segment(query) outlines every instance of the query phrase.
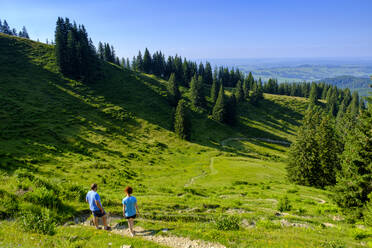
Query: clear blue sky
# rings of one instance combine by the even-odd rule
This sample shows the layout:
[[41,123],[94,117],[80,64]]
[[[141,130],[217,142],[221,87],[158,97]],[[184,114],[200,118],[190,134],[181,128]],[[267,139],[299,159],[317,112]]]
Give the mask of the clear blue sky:
[[61,1],[45,0],[0,0],[0,19],[6,19],[10,25],[18,30],[25,24],[32,39],[54,39],[55,22],[58,16],[67,17],[86,27],[95,44],[101,41],[113,44],[119,56],[131,57],[141,49],[148,47],[150,51],[161,50],[168,55],[180,54],[189,58],[238,58],[323,57],[372,57],[372,0],[230,0],[226,1],[180,0],[167,1],[157,0],[150,1],[134,0],[65,0]]

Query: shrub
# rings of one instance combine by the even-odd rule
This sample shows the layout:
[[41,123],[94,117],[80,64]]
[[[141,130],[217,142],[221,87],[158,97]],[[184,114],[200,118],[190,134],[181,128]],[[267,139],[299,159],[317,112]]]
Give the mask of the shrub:
[[369,199],[370,199],[368,203],[366,205],[363,213],[364,221],[367,226],[372,226],[372,193],[369,194]]
[[239,224],[240,220],[238,217],[234,216],[223,216],[221,215],[215,220],[216,226],[218,230],[223,230],[227,231],[232,230],[239,230],[240,226]]
[[281,224],[279,223],[274,222],[269,220],[259,220],[256,224],[257,227],[259,227],[267,229],[279,229],[281,228]]
[[84,187],[75,183],[70,183],[64,186],[64,193],[63,191],[64,196],[70,200],[73,199],[77,200],[84,203],[87,191]]
[[40,211],[39,209],[35,210],[35,209],[32,211],[27,211],[22,213],[19,220],[22,227],[25,231],[40,233],[49,235],[53,235],[55,232],[56,225],[54,220],[50,212],[51,211],[47,209],[43,209]]
[[15,214],[18,210],[18,202],[16,196],[5,191],[1,190],[0,191],[0,219],[8,218],[14,216]]
[[333,241],[325,241],[321,243],[321,247],[326,248],[345,248],[346,246],[344,242],[339,240],[335,240]]
[[352,237],[356,240],[360,240],[365,238],[369,238],[367,237],[372,236],[372,234],[367,231],[369,230],[363,229],[356,228],[352,229],[350,233]]
[[289,200],[287,196],[286,195],[280,199],[278,205],[278,210],[281,212],[286,211],[290,211],[292,207]]
[[27,200],[32,203],[40,205],[45,207],[59,209],[63,206],[61,199],[58,196],[54,191],[46,189],[45,187],[39,187],[41,188],[37,188],[32,192],[30,192],[26,194],[26,200]]
[[306,213],[307,211],[305,208],[301,207],[300,206],[296,212],[297,214],[302,215]]

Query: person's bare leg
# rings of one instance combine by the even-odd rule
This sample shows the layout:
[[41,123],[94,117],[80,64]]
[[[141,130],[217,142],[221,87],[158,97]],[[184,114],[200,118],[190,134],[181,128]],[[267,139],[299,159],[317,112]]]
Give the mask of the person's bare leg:
[[128,223],[131,235],[134,236],[134,231],[133,230],[134,224],[134,220],[135,219],[132,218],[128,219]]
[[106,229],[107,227],[107,215],[105,215],[101,218],[103,219],[103,224]]
[[93,219],[94,224],[96,227],[97,229],[99,226],[98,217],[94,216]]

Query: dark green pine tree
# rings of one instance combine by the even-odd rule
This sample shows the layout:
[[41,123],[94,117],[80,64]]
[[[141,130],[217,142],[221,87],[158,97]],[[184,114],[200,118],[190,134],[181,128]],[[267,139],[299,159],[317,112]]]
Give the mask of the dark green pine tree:
[[12,35],[12,31],[9,26],[6,20],[4,20],[3,23],[2,28],[2,32],[9,35]]
[[224,88],[222,84],[221,83],[219,92],[218,97],[212,111],[212,118],[217,121],[222,123],[223,122],[226,120],[226,110]]
[[190,136],[191,127],[190,122],[187,111],[186,103],[185,100],[180,100],[178,103],[176,110],[174,121],[174,129],[177,136],[182,139],[189,140]]
[[226,108],[225,123],[231,125],[235,125],[237,121],[237,101],[235,95],[237,94],[232,94],[231,96],[227,98]]
[[248,77],[246,77],[243,82],[243,87],[242,85],[243,89],[244,97],[246,99],[250,98],[249,97],[250,83],[248,79]]
[[286,168],[288,177],[292,182],[303,185],[320,187],[322,188],[329,185],[334,185],[336,180],[336,173],[339,168],[339,162],[338,155],[342,149],[335,132],[332,119],[328,116],[322,116],[322,111],[319,106],[315,106],[308,109],[305,116],[301,127],[299,128],[295,142],[292,143],[289,154],[289,163]]
[[213,102],[214,103],[216,102],[218,95],[218,93],[220,85],[216,77],[215,79],[214,77],[213,82],[211,88],[211,90],[210,95]]
[[144,70],[143,63],[142,55],[141,51],[139,51],[136,59],[136,70],[138,71],[142,71]]
[[[255,81],[251,72],[250,72],[247,79],[249,84],[248,85],[248,89],[253,89],[254,81]],[[248,94],[246,97],[250,96],[249,95],[249,91]]]
[[181,97],[181,96],[176,79],[175,80],[175,75],[173,72],[169,78],[167,87],[168,93],[168,99],[171,106],[177,106],[178,102]]
[[352,98],[350,103],[347,109],[347,111],[351,113],[352,115],[356,116],[359,112],[359,96],[357,92],[355,90],[352,95]]
[[126,60],[126,68],[129,70],[131,70],[131,65],[128,57]]
[[[337,177],[337,183],[333,190],[335,192],[334,197],[337,204],[347,212],[356,215],[360,213],[362,208],[368,204],[372,207],[371,203],[372,197],[372,186],[371,188],[372,177],[372,109],[368,108],[367,110],[362,112],[358,118],[355,118],[356,122],[352,127],[347,130],[345,147],[341,156],[341,169]],[[365,212],[370,218],[372,217],[371,213]],[[370,96],[370,101],[372,101]]]
[[98,45],[98,57],[102,60],[104,60],[105,56],[105,50],[103,45],[102,42],[99,42]]
[[68,65],[67,56],[67,41],[68,25],[69,24],[65,23],[64,18],[58,17],[56,25],[55,36],[55,51],[56,61],[59,68],[62,73],[62,74],[66,74],[68,69],[67,70]]
[[235,92],[236,103],[237,101],[238,103],[244,100],[244,93],[241,81],[239,80],[236,85]]
[[211,65],[209,62],[206,62],[206,64],[203,79],[204,77],[204,81],[207,85],[211,85],[213,82],[213,77]]
[[77,60],[76,61],[77,55],[77,46],[75,30],[74,29],[70,29],[67,36],[67,45],[66,50],[68,66],[66,68],[66,74],[70,76],[72,76],[76,78],[76,75],[78,75],[79,71]]
[[203,84],[203,80],[201,76],[197,77],[198,76],[194,75],[190,83],[190,98],[193,106],[196,107],[203,107],[204,105],[204,99]]
[[151,69],[152,65],[152,60],[151,55],[148,49],[146,47],[145,52],[143,58],[143,71],[146,73],[152,73]]
[[316,83],[313,82],[311,85],[311,88],[309,98],[309,107],[314,107],[312,106],[318,105],[317,91],[317,87]]
[[258,100],[262,100],[264,98],[263,95],[263,87],[261,78],[259,78],[257,85],[258,86],[257,90],[257,94]]

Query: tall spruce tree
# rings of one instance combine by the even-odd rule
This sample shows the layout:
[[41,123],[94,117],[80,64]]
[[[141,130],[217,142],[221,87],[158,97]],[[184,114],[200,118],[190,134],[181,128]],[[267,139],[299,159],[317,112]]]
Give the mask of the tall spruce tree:
[[216,77],[215,79],[214,77],[213,82],[211,88],[211,90],[210,95],[213,102],[214,103],[216,102],[218,95],[219,87],[219,83]]
[[235,92],[235,94],[236,102],[240,102],[243,101],[244,97],[244,93],[241,81],[239,80],[236,85]]
[[149,73],[153,72],[151,71],[152,63],[152,59],[149,51],[146,47],[145,52],[143,58],[143,69],[145,73]]
[[190,83],[190,98],[192,103],[194,107],[203,107],[204,105],[204,99],[203,80],[201,76],[197,77],[197,75],[195,74],[192,79]]
[[136,59],[136,70],[139,71],[143,71],[143,60],[141,51],[139,51]]
[[225,123],[231,125],[235,125],[237,121],[237,101],[235,95],[237,94],[232,94],[231,96],[227,98],[226,108]]
[[288,177],[292,182],[303,185],[320,187],[322,188],[329,185],[334,185],[336,181],[336,173],[339,168],[339,162],[338,155],[341,151],[341,146],[337,138],[333,125],[332,119],[328,116],[323,116],[321,108],[317,106],[308,109],[305,116],[301,127],[299,128],[295,142],[290,146],[289,163],[286,168]]
[[211,85],[213,82],[213,77],[211,65],[209,62],[206,62],[205,70],[204,73],[204,77],[203,77],[206,84]]
[[168,97],[169,103],[173,106],[177,106],[178,102],[181,97],[180,90],[179,92],[178,84],[175,78],[175,74],[173,72],[169,78],[167,87],[168,93]]
[[226,110],[224,88],[222,84],[221,83],[219,92],[218,97],[212,111],[212,118],[217,121],[220,122],[224,122],[226,119]]
[[314,81],[311,85],[311,88],[309,98],[309,107],[311,107],[317,105],[318,105],[317,88],[316,82],[315,84]]
[[190,136],[191,127],[189,118],[188,116],[186,104],[185,100],[180,100],[177,105],[174,121],[174,129],[177,136],[182,139],[189,140]]
[[355,90],[352,95],[352,98],[347,110],[353,115],[357,115],[359,112],[359,96],[357,92]]
[[244,98],[247,99],[249,98],[250,82],[248,78],[249,77],[246,77],[243,82],[243,86],[242,86],[243,88]]
[[29,35],[25,26],[24,25],[21,32],[22,34],[23,35],[19,37],[21,37],[29,39]]
[[6,20],[4,20],[3,23],[2,28],[2,32],[9,35],[12,35],[12,31],[9,26]]
[[371,195],[372,189],[371,184],[372,180],[372,110],[370,107],[365,111],[363,111],[359,117],[355,119],[357,123],[347,130],[345,147],[341,157],[341,169],[337,176],[337,183],[334,189],[335,194],[334,197],[337,204],[347,212],[351,212],[360,213],[362,208],[371,200],[367,195]]

